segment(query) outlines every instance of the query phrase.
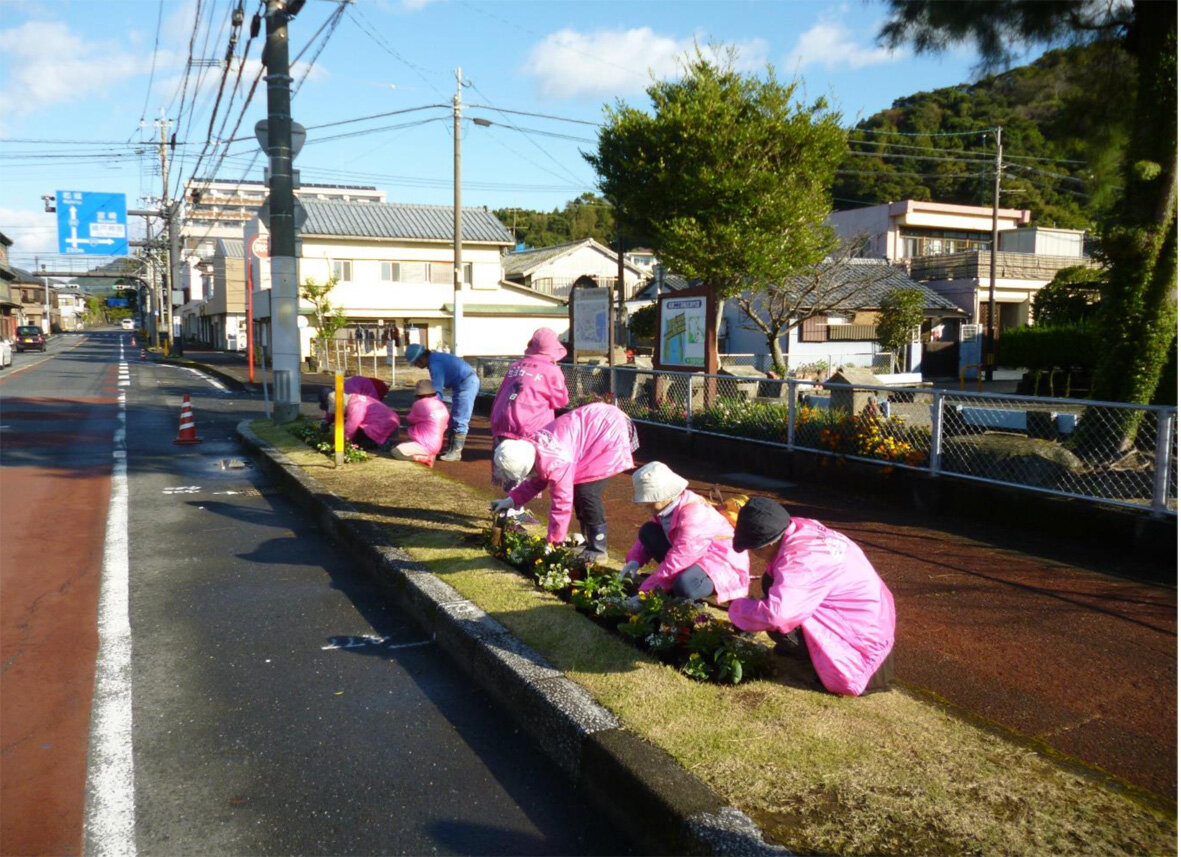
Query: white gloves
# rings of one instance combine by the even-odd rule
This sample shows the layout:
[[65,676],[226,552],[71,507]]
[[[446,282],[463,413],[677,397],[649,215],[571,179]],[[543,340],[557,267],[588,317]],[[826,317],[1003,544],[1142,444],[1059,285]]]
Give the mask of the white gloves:
[[636,561],[628,561],[623,566],[618,575],[618,579],[623,580],[634,579],[637,575],[640,568],[640,563]]
[[495,514],[506,512],[516,506],[511,498],[503,498],[490,503],[490,511]]

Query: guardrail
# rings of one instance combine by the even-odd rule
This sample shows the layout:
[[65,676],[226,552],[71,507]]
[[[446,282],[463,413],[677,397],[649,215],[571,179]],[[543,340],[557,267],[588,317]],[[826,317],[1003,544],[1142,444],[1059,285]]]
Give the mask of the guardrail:
[[[692,432],[921,471],[934,476],[978,481],[1123,507],[1159,515],[1177,515],[1177,408],[914,387],[835,384],[793,379],[765,379],[616,367],[561,364],[573,405],[610,400],[638,422],[671,426]],[[482,392],[495,394],[512,359],[477,358]]]

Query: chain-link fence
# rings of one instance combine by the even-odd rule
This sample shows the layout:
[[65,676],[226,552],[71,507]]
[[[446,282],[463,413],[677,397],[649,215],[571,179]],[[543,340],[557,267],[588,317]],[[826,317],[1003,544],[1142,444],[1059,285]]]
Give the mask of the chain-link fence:
[[[573,407],[599,400],[613,402],[637,422],[675,426],[697,433],[730,437],[922,471],[1172,514],[1177,512],[1177,408],[956,391],[921,387],[867,386],[638,369],[634,368],[562,364]],[[478,359],[483,391],[495,394],[510,360]]]

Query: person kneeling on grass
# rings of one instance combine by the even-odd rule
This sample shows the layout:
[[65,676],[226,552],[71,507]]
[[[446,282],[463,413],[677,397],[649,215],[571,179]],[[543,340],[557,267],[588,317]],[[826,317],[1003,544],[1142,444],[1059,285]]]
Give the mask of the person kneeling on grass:
[[422,379],[415,384],[416,401],[406,417],[409,440],[394,447],[392,457],[396,459],[415,461],[433,467],[434,461],[442,447],[450,416],[448,409],[437,397],[435,388],[429,379]]
[[492,512],[503,513],[523,505],[548,488],[552,497],[546,542],[552,546],[566,540],[572,509],[581,524],[586,545],[581,558],[590,563],[603,561],[607,555],[607,523],[602,491],[610,477],[634,467],[632,452],[639,446],[635,429],[629,417],[613,405],[594,403],[569,411],[539,431],[532,440],[507,439],[500,443],[493,456],[497,480],[518,483],[507,498],[491,503]]
[[642,582],[639,588],[642,593],[658,587],[678,597],[699,600],[714,594],[721,604],[747,595],[749,587],[749,555],[733,550],[734,530],[729,521],[712,505],[688,488],[688,482],[658,460],[641,466],[633,475],[634,503],[649,503],[655,518],[641,526],[637,540],[627,555],[620,577],[632,577],[651,560],[658,563],[657,570]]
[[753,497],[738,513],[733,547],[739,551],[761,548],[783,540],[762,581],[763,599],[741,598],[730,603],[729,619],[736,627],[749,632],[766,631],[777,643],[775,651],[779,654],[809,658],[823,687],[835,694],[855,696],[888,689],[894,673],[893,660],[895,609],[893,597],[860,548],[847,537],[812,519],[792,518],[782,506],[765,497]]
[[[391,446],[399,427],[399,418],[393,410],[378,400],[362,394],[356,393],[344,395],[344,434],[347,441],[352,442],[363,448],[386,450]],[[334,416],[336,408],[335,391],[328,395],[328,413]]]
[[[347,394],[361,394],[383,402],[389,391],[389,385],[377,378],[358,375],[353,375],[343,381],[343,392]],[[333,390],[329,385],[320,388],[319,397],[319,405],[321,410],[325,412],[324,421],[331,419],[331,413],[328,408],[328,399]]]

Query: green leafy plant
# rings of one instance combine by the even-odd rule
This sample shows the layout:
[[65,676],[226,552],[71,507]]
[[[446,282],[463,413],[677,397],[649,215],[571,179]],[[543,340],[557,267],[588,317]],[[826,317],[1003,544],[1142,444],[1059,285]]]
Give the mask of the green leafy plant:
[[[288,428],[289,432],[317,451],[330,457],[335,455],[335,446],[333,434],[334,428],[330,422],[299,420]],[[359,463],[367,460],[368,454],[357,445],[346,441],[344,451],[344,463]]]

